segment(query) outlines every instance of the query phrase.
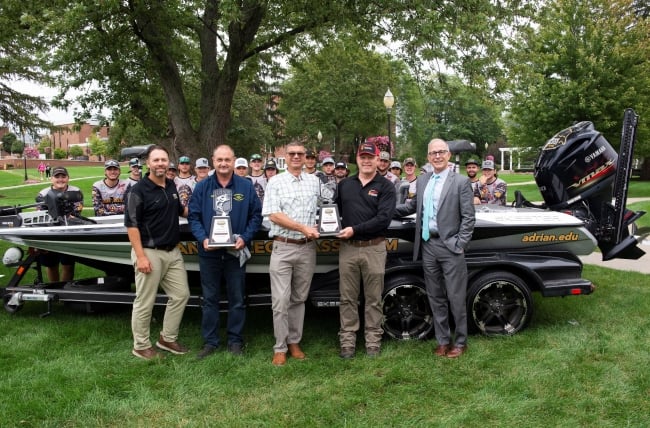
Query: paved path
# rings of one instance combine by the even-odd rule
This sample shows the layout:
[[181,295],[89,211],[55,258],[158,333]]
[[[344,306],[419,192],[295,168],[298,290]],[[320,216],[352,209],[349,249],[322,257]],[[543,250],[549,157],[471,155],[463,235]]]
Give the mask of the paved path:
[[602,261],[602,254],[599,252],[593,252],[592,254],[585,256],[580,256],[580,258],[584,264],[589,264],[618,270],[639,272],[643,273],[650,274],[650,241],[645,240],[638,246],[647,253],[637,260],[616,259],[607,261]]

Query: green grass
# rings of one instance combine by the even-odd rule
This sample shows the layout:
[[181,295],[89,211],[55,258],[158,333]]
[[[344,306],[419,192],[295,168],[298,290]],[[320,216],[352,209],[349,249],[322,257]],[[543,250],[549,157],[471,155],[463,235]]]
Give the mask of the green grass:
[[[375,427],[379,426],[588,427],[649,426],[650,348],[650,276],[586,265],[583,275],[598,286],[593,295],[547,299],[535,294],[535,315],[529,328],[512,337],[493,338],[470,336],[468,354],[455,361],[433,357],[434,342],[384,342],[382,356],[371,360],[362,355],[351,361],[341,361],[337,355],[338,311],[308,309],[303,344],[309,358],[305,361],[289,360],[287,366],[278,369],[270,364],[273,342],[271,309],[250,307],[246,330],[247,349],[244,357],[238,359],[222,351],[200,363],[194,356],[201,346],[199,309],[188,308],[181,327],[181,340],[193,349],[189,356],[169,356],[161,362],[144,362],[131,356],[130,308],[102,314],[84,314],[57,303],[51,317],[39,318],[46,308],[42,302],[26,302],[20,313],[0,313],[0,363],[4,371],[0,385],[0,425],[25,427],[166,426],[222,426],[226,427],[277,426]],[[2,194],[18,203],[30,203],[42,185],[1,190]],[[152,339],[161,329],[162,308],[155,308]],[[632,182],[631,193],[649,194],[648,183]],[[84,172],[71,167],[71,177],[82,177]],[[88,178],[86,186],[77,184],[87,193],[94,178]],[[634,204],[635,209],[648,209],[649,202]],[[78,270],[78,276],[94,276],[88,271]],[[0,170],[0,188],[7,177]],[[101,169],[84,173],[101,176]],[[2,274],[12,273],[3,267]]]
[[[54,315],[41,319],[42,303],[30,302],[19,314],[0,314],[0,359],[3,369],[0,409],[3,426],[218,426],[237,427],[260,426],[462,426],[501,427],[648,426],[649,367],[650,278],[646,275],[586,266],[585,277],[595,280],[598,290],[590,296],[534,299],[536,314],[530,328],[510,338],[470,337],[468,353],[456,362],[432,356],[433,342],[384,342],[382,356],[373,360],[361,355],[349,362],[337,357],[338,314],[336,310],[308,310],[303,344],[309,358],[305,361],[290,360],[284,368],[270,365],[273,341],[270,309],[250,309],[246,330],[247,346],[245,356],[239,359],[222,351],[199,363],[194,356],[200,345],[200,312],[192,308],[185,313],[180,338],[193,349],[189,356],[168,356],[163,362],[144,362],[131,356],[130,315],[128,311],[96,315],[79,314],[57,304]],[[156,310],[152,336],[160,330],[161,310]]]

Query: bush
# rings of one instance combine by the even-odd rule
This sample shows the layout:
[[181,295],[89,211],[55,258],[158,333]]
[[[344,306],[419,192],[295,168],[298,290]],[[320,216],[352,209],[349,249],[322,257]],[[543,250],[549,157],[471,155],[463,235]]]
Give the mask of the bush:
[[66,159],[67,157],[67,152],[64,150],[60,148],[58,148],[54,150],[54,158],[57,159]]

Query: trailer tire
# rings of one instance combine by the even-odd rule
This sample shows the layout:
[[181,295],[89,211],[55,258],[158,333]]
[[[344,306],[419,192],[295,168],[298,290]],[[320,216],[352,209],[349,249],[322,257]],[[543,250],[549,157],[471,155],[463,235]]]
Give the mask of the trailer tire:
[[524,329],[529,323],[533,314],[533,304],[531,291],[522,279],[512,273],[504,271],[496,271],[481,275],[471,280],[467,298],[468,329],[473,332],[479,332],[488,336],[502,336],[512,335]]
[[398,340],[427,339],[434,331],[432,310],[431,311],[424,282],[422,278],[416,275],[408,274],[397,274],[386,279],[382,298],[383,320],[382,326],[386,334],[390,337]]

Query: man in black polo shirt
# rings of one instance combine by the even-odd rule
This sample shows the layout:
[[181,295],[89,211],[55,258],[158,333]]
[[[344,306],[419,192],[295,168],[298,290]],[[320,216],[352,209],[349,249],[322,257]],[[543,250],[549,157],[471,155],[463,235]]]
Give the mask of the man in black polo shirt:
[[395,186],[377,172],[379,152],[375,144],[365,142],[359,148],[357,156],[358,174],[342,180],[338,185],[337,203],[342,217],[342,229],[338,237],[343,240],[339,252],[340,290],[340,357],[346,359],[355,357],[356,335],[359,328],[358,302],[360,291],[360,284],[363,283],[365,302],[365,343],[367,356],[374,357],[380,353],[383,331],[381,327],[382,318],[381,297],[383,291],[386,256],[385,232],[390,224],[396,204]]
[[130,189],[125,212],[125,224],[132,248],[131,257],[135,270],[136,297],[133,303],[132,322],[132,329],[134,340],[133,355],[147,361],[161,356],[151,345],[150,336],[150,324],[158,286],[164,290],[169,299],[165,311],[162,328],[156,346],[174,354],[185,354],[189,350],[177,342],[179,328],[185,307],[189,298],[189,288],[183,258],[177,246],[180,239],[179,216],[187,216],[187,208],[182,205],[174,182],[165,177],[169,164],[169,156],[167,150],[160,146],[152,145],[147,152],[146,162],[149,172]]

